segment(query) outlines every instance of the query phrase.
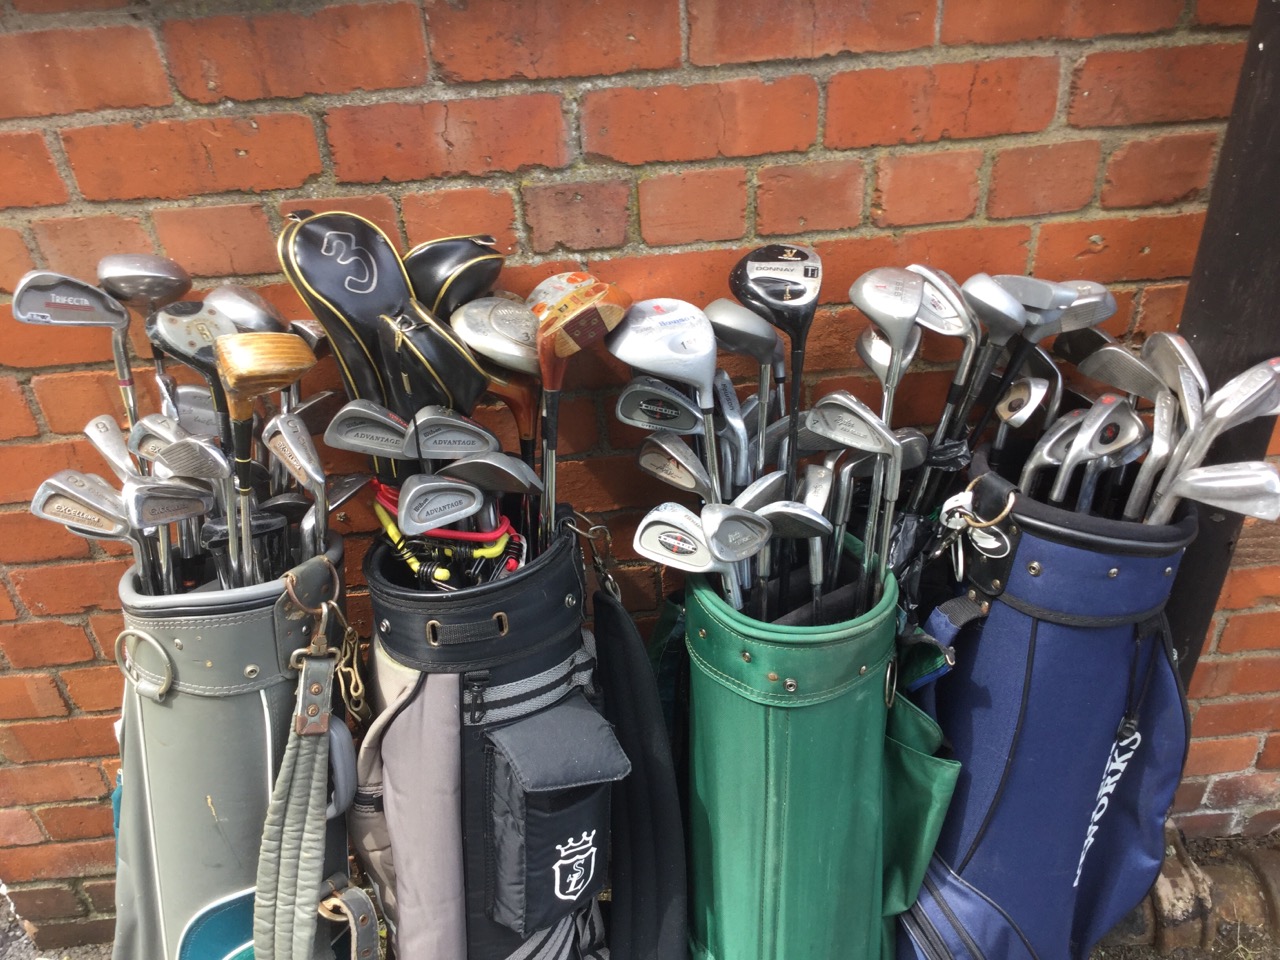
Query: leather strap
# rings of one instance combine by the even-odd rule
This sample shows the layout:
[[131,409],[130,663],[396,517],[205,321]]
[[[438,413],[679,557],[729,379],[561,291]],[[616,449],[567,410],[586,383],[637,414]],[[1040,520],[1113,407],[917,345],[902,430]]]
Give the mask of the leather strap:
[[321,902],[318,909],[320,916],[335,922],[345,922],[350,932],[350,960],[373,960],[378,956],[379,929],[373,903],[363,889],[351,885],[348,877],[342,874],[336,874],[324,881],[329,893]]

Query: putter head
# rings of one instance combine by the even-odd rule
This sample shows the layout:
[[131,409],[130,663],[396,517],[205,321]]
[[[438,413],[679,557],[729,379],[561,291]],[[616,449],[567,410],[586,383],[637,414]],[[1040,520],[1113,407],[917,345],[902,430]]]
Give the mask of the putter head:
[[214,343],[218,371],[228,395],[228,407],[233,420],[245,420],[252,416],[253,403],[256,398],[288,387],[316,364],[315,355],[303,339],[291,333],[238,333],[219,338]]
[[712,500],[712,487],[710,477],[705,467],[681,437],[669,431],[660,430],[646,437],[642,443],[638,455],[638,465],[642,471],[681,490],[692,492],[705,501]]
[[480,511],[484,504],[484,493],[472,484],[431,475],[417,474],[406,479],[400,490],[397,522],[400,529],[407,536],[419,535],[467,519]]
[[45,270],[33,270],[23,275],[14,289],[12,308],[14,319],[27,324],[55,326],[100,326],[123,331],[129,324],[129,313],[121,303],[103,290],[75,278]]
[[252,289],[238,284],[221,284],[205,296],[203,304],[206,309],[217,312],[230,321],[239,332],[292,332],[291,327],[277,309]]
[[726,298],[720,298],[708,304],[704,311],[713,328],[716,339],[721,348],[733,353],[751,357],[760,365],[772,364],[779,345],[777,333],[771,324],[752,310]]
[[789,336],[793,353],[801,349],[816,311],[822,276],[822,261],[814,248],[796,244],[775,243],[758,248],[745,255],[732,269],[729,278],[730,289],[738,300]]
[[693,304],[669,298],[659,298],[637,302],[628,310],[623,321],[606,339],[607,349],[618,359],[643,372],[695,387],[699,408],[710,411],[715,404],[713,388],[717,359],[714,330],[705,314]]
[[148,313],[179,300],[191,289],[192,281],[186,270],[173,260],[147,254],[112,254],[100,259],[97,266],[97,275],[102,288],[115,298],[141,312]]
[[498,297],[485,297],[462,304],[448,318],[453,329],[474,353],[505,369],[536,376],[539,372],[537,347],[538,317],[527,305]]
[[663,503],[650,510],[639,522],[633,540],[633,547],[637,554],[658,563],[690,573],[706,573],[716,566],[700,518],[685,506],[674,503]]
[[501,450],[501,444],[493,433],[475,421],[444,406],[427,405],[415,413],[412,424],[405,430],[403,452],[406,457],[415,457],[423,460],[442,459],[452,460],[472,454]]
[[658,378],[642,375],[632,379],[619,395],[615,408],[616,417],[622,423],[648,430],[662,429],[679,434],[701,433],[703,428],[700,410],[685,394]]

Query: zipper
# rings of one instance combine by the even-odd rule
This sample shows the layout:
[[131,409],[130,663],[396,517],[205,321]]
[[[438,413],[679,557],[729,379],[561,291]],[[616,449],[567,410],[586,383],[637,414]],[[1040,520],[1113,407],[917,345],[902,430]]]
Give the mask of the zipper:
[[951,925],[969,953],[978,960],[985,960],[985,956],[967,929],[962,925],[954,911],[942,896],[938,885],[927,873],[924,879],[924,885],[934,899],[942,913]]
[[927,960],[951,960],[949,953],[918,902],[906,912],[898,915],[914,943],[923,951]]

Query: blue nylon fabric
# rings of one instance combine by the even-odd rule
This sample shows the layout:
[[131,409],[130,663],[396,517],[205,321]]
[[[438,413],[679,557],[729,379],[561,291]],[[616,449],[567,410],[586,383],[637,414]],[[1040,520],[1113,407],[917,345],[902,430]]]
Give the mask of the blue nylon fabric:
[[[959,779],[930,876],[985,957],[1025,957],[1026,947],[1010,943],[1010,921],[1018,926],[1040,960],[1086,957],[1093,945],[1141,899],[1157,876],[1163,852],[1163,822],[1179,780],[1185,754],[1187,726],[1182,690],[1159,633],[1150,630],[1140,643],[1138,625],[1072,626],[1032,618],[996,598],[985,621],[970,625],[956,637],[957,667],[918,698],[929,705],[963,766]],[[1023,534],[1009,577],[1008,595],[1016,602],[1049,611],[1049,617],[1140,617],[1165,603],[1181,551],[1162,557],[1108,555]],[[930,946],[899,937],[899,957],[931,957]],[[927,887],[919,904],[933,921],[949,919]],[[948,958],[975,956],[963,938],[944,936]],[[1136,702],[1137,737],[1116,741],[1124,719]]]
[[[916,922],[904,924],[907,942],[921,960],[938,960],[934,956],[939,945],[946,949],[945,957],[960,960],[1035,960],[1020,932],[1005,913],[985,895],[967,883],[935,856],[931,862],[912,919]],[[963,934],[957,927],[957,923],[963,923]],[[900,951],[904,944],[899,938]]]

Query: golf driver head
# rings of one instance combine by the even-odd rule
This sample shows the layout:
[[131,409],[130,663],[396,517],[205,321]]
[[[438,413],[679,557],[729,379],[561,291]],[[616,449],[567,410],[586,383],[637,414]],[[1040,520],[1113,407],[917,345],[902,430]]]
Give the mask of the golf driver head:
[[729,286],[735,298],[789,336],[793,353],[802,347],[816,311],[822,276],[821,258],[812,247],[796,244],[774,243],[753,250],[739,260],[730,273]]
[[496,297],[485,297],[462,304],[449,317],[450,325],[473,352],[505,369],[531,375],[539,374],[537,346],[538,317],[527,305]]
[[623,321],[606,339],[606,346],[613,355],[623,362],[650,375],[692,386],[696,393],[699,407],[706,412],[715,406],[714,386],[717,358],[714,330],[705,314],[693,304],[669,298],[659,298],[637,302],[628,310]]
[[203,303],[206,310],[215,311],[230,321],[239,332],[286,332],[291,330],[291,325],[287,323],[278,310],[254,290],[238,284],[223,284],[216,287],[205,296]]
[[[849,292],[850,301],[870,319],[875,328],[894,353],[901,355],[908,347],[913,331],[918,332],[916,319],[920,312],[925,292],[925,279],[916,272],[892,267],[879,267],[865,273],[852,283]],[[901,363],[900,368],[905,369],[906,363]]]
[[[872,326],[863,331],[856,341],[856,350],[864,365],[873,372],[884,387],[888,388],[890,372],[895,359],[894,349],[876,327]],[[913,325],[904,347],[899,353],[901,370],[907,370],[919,349],[922,337],[921,327]]]
[[118,300],[144,313],[148,313],[179,300],[191,289],[191,277],[183,267],[171,259],[145,254],[112,254],[100,259],[97,266],[97,277],[102,288]]
[[704,311],[713,328],[716,339],[721,348],[733,353],[750,357],[762,366],[772,364],[779,345],[777,333],[769,322],[752,310],[726,298],[720,298],[708,304]]
[[175,301],[151,313],[146,320],[145,329],[150,342],[168,355],[192,367],[213,385],[219,382],[214,345],[219,338],[237,333],[234,324],[219,311],[209,308],[199,301]]

